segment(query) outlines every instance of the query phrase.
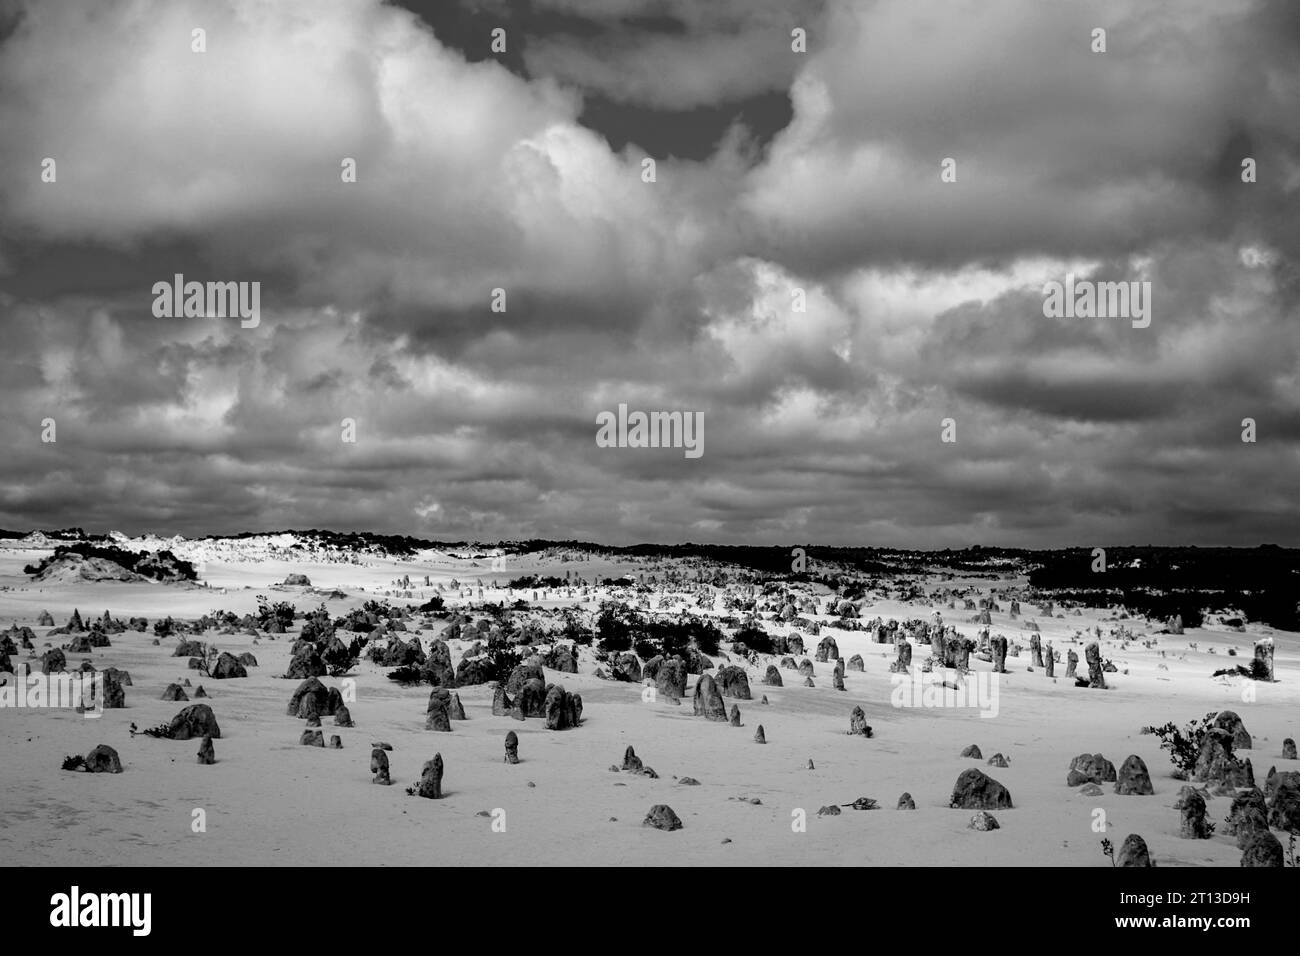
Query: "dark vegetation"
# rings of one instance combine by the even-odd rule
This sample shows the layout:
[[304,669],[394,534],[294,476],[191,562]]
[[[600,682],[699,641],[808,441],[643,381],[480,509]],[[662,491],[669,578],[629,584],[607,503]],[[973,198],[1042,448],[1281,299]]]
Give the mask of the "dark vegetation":
[[510,581],[507,586],[514,589],[537,589],[566,587],[570,583],[556,576],[549,576],[525,575]]
[[669,620],[649,618],[622,602],[605,601],[596,619],[596,635],[599,649],[605,652],[618,652],[635,649],[640,656],[684,654],[692,644],[703,654],[716,654],[725,635],[712,621],[688,615]]
[[1171,721],[1162,726],[1150,728],[1161,741],[1161,748],[1169,751],[1171,761],[1177,770],[1187,777],[1191,775],[1195,767],[1205,737],[1212,724],[1217,712],[1209,712],[1202,718],[1191,722],[1183,728],[1179,728]]
[[733,636],[733,641],[744,644],[750,650],[760,653],[774,653],[772,638],[768,633],[761,628],[753,626],[745,626],[738,629]]
[[258,627],[264,630],[269,630],[274,623],[283,628],[288,628],[292,623],[296,614],[295,606],[287,602],[278,602],[273,605],[269,604],[267,597],[263,595],[256,595],[257,611],[256,615]]
[[1107,571],[1093,573],[1091,548],[1032,553],[1032,560],[1040,566],[1030,572],[1029,581],[1034,589],[1049,590],[1056,599],[1103,607],[1123,604],[1129,611],[1164,619],[1179,613],[1186,627],[1200,626],[1205,609],[1235,608],[1244,612],[1249,619],[1287,630],[1300,630],[1300,551],[1268,545],[1252,549],[1230,548],[1184,548],[1128,547],[1106,549]]
[[115,563],[124,568],[147,578],[163,581],[182,580],[197,581],[198,575],[192,563],[178,558],[169,550],[162,550],[156,553],[131,551],[112,546],[99,546],[84,541],[73,544],[57,546],[52,554],[42,559],[38,564],[25,566],[24,572],[29,575],[38,575],[53,563],[68,555],[75,554],[87,558],[99,558]]

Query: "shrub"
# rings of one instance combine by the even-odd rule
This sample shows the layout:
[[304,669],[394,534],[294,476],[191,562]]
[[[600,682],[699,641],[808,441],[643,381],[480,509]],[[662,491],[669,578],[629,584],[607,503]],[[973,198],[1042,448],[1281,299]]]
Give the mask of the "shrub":
[[652,627],[652,636],[658,636],[664,655],[683,654],[688,646],[692,644],[705,654],[716,654],[719,650],[720,643],[724,636],[721,630],[709,620],[691,617],[670,622],[656,622]]
[[637,611],[620,602],[607,601],[602,604],[596,620],[596,635],[599,640],[599,649],[609,652],[625,651],[631,649],[637,632],[645,626]]
[[526,575],[509,581],[508,587],[514,589],[534,589],[557,588],[565,587],[567,582],[559,577],[549,576]]
[[1217,712],[1208,712],[1204,718],[1191,722],[1184,728],[1179,728],[1171,721],[1160,727],[1153,727],[1152,732],[1161,739],[1161,748],[1169,751],[1171,761],[1177,770],[1185,776],[1190,776],[1194,769],[1204,740]]
[[323,602],[318,609],[307,613],[300,635],[302,639],[317,642],[327,639],[334,634],[335,626],[330,620],[330,616]]
[[504,683],[508,679],[510,674],[524,659],[524,655],[510,645],[503,639],[489,639],[487,647],[488,673],[488,680]]
[[400,611],[392,607],[387,600],[370,599],[363,603],[362,610],[381,619],[391,619],[400,618]]
[[755,626],[746,626],[737,630],[732,637],[733,642],[742,643],[749,649],[761,653],[774,653],[772,637],[764,630]]
[[844,585],[840,594],[841,600],[853,602],[862,599],[866,594],[866,586],[865,582],[859,581],[852,581]]
[[296,608],[288,602],[280,602],[270,605],[265,595],[257,595],[257,625],[263,630],[269,630],[273,623],[277,623],[284,628],[291,626],[296,615]]
[[590,646],[596,638],[595,632],[583,625],[575,613],[570,612],[565,614],[565,620],[560,635],[561,639],[572,641],[575,645]]
[[172,636],[179,632],[176,622],[169,615],[167,618],[157,621],[154,625],[154,633],[160,639]]
[[345,647],[337,645],[326,649],[322,656],[322,661],[325,665],[329,676],[334,677],[340,677],[346,675],[359,661],[362,649],[369,638],[359,637],[354,639]]

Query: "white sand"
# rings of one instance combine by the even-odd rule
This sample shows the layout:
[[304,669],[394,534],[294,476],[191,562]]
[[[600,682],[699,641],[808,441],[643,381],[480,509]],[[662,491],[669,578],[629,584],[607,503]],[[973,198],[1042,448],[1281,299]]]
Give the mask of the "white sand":
[[[152,622],[165,615],[192,619],[214,609],[252,612],[257,593],[311,609],[321,598],[270,586],[295,570],[307,574],[316,588],[341,588],[349,597],[325,603],[335,616],[377,595],[399,576],[503,580],[522,574],[616,574],[635,565],[510,560],[509,573],[490,573],[489,563],[433,557],[423,562],[376,561],[369,567],[333,563],[205,561],[202,574],[214,590],[131,582],[33,586],[20,569],[49,551],[0,551],[0,628],[15,623],[34,627],[38,654],[46,643],[35,619],[46,608],[61,627],[76,607],[84,618],[147,616],[151,630],[113,636],[113,646],[68,658],[131,671],[126,707],[94,720],[60,710],[0,710],[1,858],[10,864],[309,865],[390,864],[922,864],[1109,866],[1098,841],[1141,833],[1160,866],[1238,865],[1240,850],[1222,830],[1209,840],[1181,840],[1171,763],[1142,725],[1186,722],[1220,708],[1238,711],[1255,741],[1250,756],[1260,784],[1269,766],[1300,771],[1300,763],[1280,760],[1282,738],[1300,736],[1300,648],[1297,635],[1252,627],[1250,634],[1190,629],[1184,637],[1160,636],[1157,650],[1101,642],[1103,654],[1129,673],[1107,674],[1108,692],[1075,688],[1072,681],[1029,672],[1028,631],[998,613],[991,631],[1025,644],[1024,656],[1008,659],[996,719],[967,710],[894,709],[887,669],[895,648],[829,627],[843,657],[862,654],[867,672],[846,674],[847,693],[831,690],[831,664],[816,664],[816,688],[804,688],[793,670],[782,670],[785,688],[764,688],[761,668],[747,667],[754,701],[739,701],[744,729],[691,717],[691,701],[643,703],[640,686],[597,680],[590,650],[583,650],[579,675],[546,675],[584,698],[584,724],[573,731],[547,732],[543,721],[491,716],[489,687],[458,688],[469,718],[444,735],[422,729],[429,687],[399,687],[368,661],[356,667],[355,729],[321,728],[344,739],[341,752],[297,745],[304,722],[284,714],[296,681],[282,680],[293,636],[252,645],[252,636],[206,636],[224,651],[253,651],[260,664],[246,680],[210,681],[170,655],[176,640],[152,646]],[[168,682],[203,683],[222,729],[213,767],[196,764],[197,741],[159,740],[127,733],[168,721],[183,705],[158,700]],[[1129,754],[1141,755],[1152,774],[1155,796],[1086,796],[1064,786],[1071,757],[1099,750],[1118,767]],[[946,807],[954,780],[967,767],[979,767],[1010,788],[1016,808],[995,812],[1002,829],[985,833],[966,829],[971,813]],[[1242,682],[1211,679],[1211,671],[1250,661],[1255,638],[1273,632],[1279,683],[1257,686],[1254,702],[1242,701]],[[118,775],[64,773],[61,760],[102,743],[118,749],[126,772]],[[446,761],[443,801],[422,800],[403,792],[436,751]],[[373,786],[369,770],[370,741],[390,741],[393,787]],[[1039,620],[1063,658],[1071,634],[1099,617]],[[655,803],[669,803],[686,825],[672,834],[640,826]],[[865,608],[864,617],[930,618],[931,608],[887,602]],[[609,772],[628,744],[661,778]],[[873,796],[882,809],[817,818],[819,806]],[[1005,770],[957,756],[969,743],[1011,759]],[[846,735],[853,705],[862,705],[876,736],[869,740]],[[520,736],[520,765],[503,764],[503,737],[512,729]],[[942,611],[946,620],[974,638],[969,612]],[[1211,819],[1222,822],[1230,799],[1210,800]],[[903,790],[913,794],[916,812],[893,809]],[[505,833],[478,811],[505,810]],[[206,811],[206,833],[190,831],[195,808]],[[1105,810],[1109,830],[1094,833],[1094,808]],[[791,830],[796,808],[807,813],[806,833]],[[766,747],[751,740],[758,723],[766,729]],[[673,776],[695,776],[702,786],[680,786]],[[455,641],[451,657],[456,664],[468,642]],[[917,670],[929,648],[916,646]]]

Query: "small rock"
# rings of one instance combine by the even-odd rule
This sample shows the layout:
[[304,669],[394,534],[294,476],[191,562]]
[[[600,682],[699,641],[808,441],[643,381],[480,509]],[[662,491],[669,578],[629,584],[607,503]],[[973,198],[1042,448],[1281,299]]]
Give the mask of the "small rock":
[[391,746],[377,745],[372,750],[370,769],[374,776],[372,782],[376,784],[389,785],[391,781],[389,774],[389,763],[386,750],[391,750]]
[[868,738],[872,737],[872,729],[866,722],[865,714],[860,706],[855,706],[851,712],[850,719],[850,727],[849,734]]
[[673,831],[683,828],[683,823],[669,805],[659,804],[652,807],[643,821],[642,825],[666,831]]
[[84,763],[86,772],[93,773],[122,773],[123,771],[119,756],[115,749],[107,745],[101,744],[91,750],[86,756]]

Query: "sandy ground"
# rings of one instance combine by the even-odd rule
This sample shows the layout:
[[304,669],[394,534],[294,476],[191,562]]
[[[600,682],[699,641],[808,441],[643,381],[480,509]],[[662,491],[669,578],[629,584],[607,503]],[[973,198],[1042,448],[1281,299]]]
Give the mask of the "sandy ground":
[[[292,640],[208,635],[222,650],[254,652],[260,664],[246,680],[209,681],[171,655],[174,639],[152,646],[153,633],[127,632],[89,655],[97,668],[115,665],[132,673],[126,707],[90,720],[66,710],[0,709],[0,859],[8,864],[135,865],[732,864],[1009,865],[1109,866],[1099,841],[1141,833],[1160,866],[1236,866],[1241,856],[1232,837],[1181,840],[1170,761],[1143,725],[1187,722],[1217,709],[1237,710],[1255,741],[1250,755],[1259,782],[1270,767],[1300,771],[1300,762],[1281,760],[1282,738],[1300,736],[1300,641],[1295,634],[1252,628],[1248,634],[1191,629],[1182,637],[1160,635],[1158,649],[1102,642],[1103,654],[1128,673],[1107,674],[1110,691],[1081,689],[1028,671],[1028,631],[999,613],[992,629],[1026,645],[1001,681],[996,718],[968,710],[892,707],[889,668],[895,649],[831,627],[843,657],[862,654],[866,672],[846,674],[847,693],[831,689],[832,664],[816,664],[816,688],[796,687],[796,672],[783,669],[784,689],[761,686],[762,668],[747,667],[755,700],[740,701],[743,729],[691,717],[691,702],[643,701],[640,686],[597,680],[590,651],[583,651],[579,675],[547,674],[584,699],[584,724],[575,730],[547,732],[542,721],[492,717],[489,687],[459,688],[468,718],[448,734],[423,730],[428,688],[400,688],[368,661],[356,667],[355,729],[322,728],[343,738],[342,751],[298,746],[303,722],[284,714],[296,681],[282,680]],[[36,630],[38,653],[47,648],[36,617],[47,608],[61,626],[77,607],[84,617],[196,617],[215,608],[252,612],[258,594],[312,608],[321,597],[271,586],[292,571],[307,573],[316,588],[344,590],[349,597],[325,602],[334,615],[382,593],[396,577],[498,581],[524,573],[614,574],[630,565],[512,563],[509,573],[491,574],[486,561],[375,562],[373,566],[207,563],[202,573],[213,589],[115,583],[34,586],[20,569],[42,553],[0,550],[0,629],[16,622]],[[183,705],[159,700],[168,682],[203,682],[222,729],[215,766],[196,764],[197,742],[158,740],[127,732],[168,721]],[[1072,756],[1100,751],[1118,767],[1129,754],[1141,755],[1151,772],[1155,796],[1084,796],[1064,784]],[[967,830],[971,813],[946,807],[955,779],[967,767],[979,767],[1010,788],[1016,807],[996,812],[1000,831]],[[1255,686],[1254,700],[1243,700],[1243,682],[1210,678],[1213,670],[1250,661],[1254,639],[1267,632],[1276,637],[1278,683]],[[120,775],[64,773],[60,760],[101,743],[117,748],[126,771]],[[443,801],[422,800],[403,792],[436,751],[446,761]],[[391,742],[392,788],[370,783],[370,742]],[[1038,621],[1063,656],[1074,629],[1093,626],[1098,617]],[[656,803],[670,804],[685,825],[671,834],[640,826]],[[610,772],[630,743],[660,779]],[[932,609],[887,602],[867,608],[865,617],[928,618]],[[873,796],[882,808],[818,818],[818,807]],[[958,756],[971,743],[1011,760],[1004,770]],[[861,705],[876,735],[869,740],[846,734],[852,706]],[[503,764],[503,737],[512,730],[519,734],[521,764]],[[943,611],[946,620],[974,638],[968,613]],[[1210,800],[1211,819],[1222,821],[1230,800]],[[893,809],[903,791],[913,794],[916,812]],[[206,832],[192,832],[197,808],[206,815]],[[1094,832],[1097,808],[1105,811],[1106,833]],[[451,656],[457,663],[467,643],[456,641]],[[761,722],[768,744],[752,741]]]

